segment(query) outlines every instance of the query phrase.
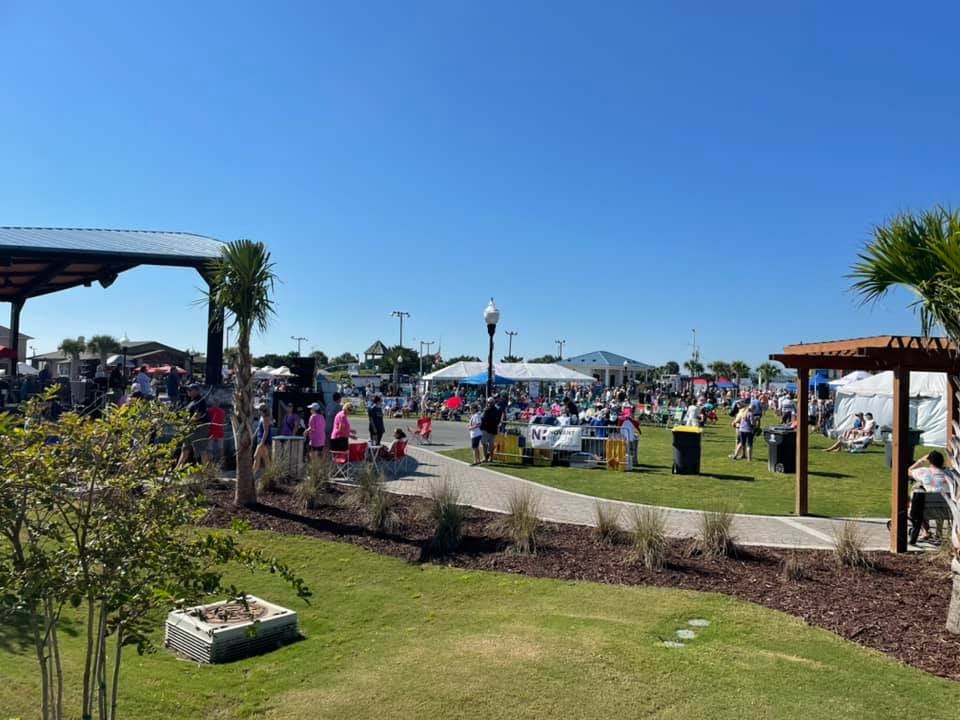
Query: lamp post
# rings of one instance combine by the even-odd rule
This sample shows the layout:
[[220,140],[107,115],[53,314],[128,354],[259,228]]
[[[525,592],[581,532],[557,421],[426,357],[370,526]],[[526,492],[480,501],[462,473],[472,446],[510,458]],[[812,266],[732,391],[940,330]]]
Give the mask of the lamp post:
[[508,343],[508,356],[512,358],[512,338],[519,333],[515,331],[505,331],[509,338]]
[[627,387],[627,382],[628,362],[626,359],[623,363],[623,385],[626,393],[629,397],[629,391]]
[[559,357],[558,360],[562,362],[563,351],[563,347],[567,341],[564,339],[559,339],[554,341],[558,346]]
[[419,373],[421,382],[422,381],[423,371],[423,349],[424,345],[426,345],[429,353],[430,348],[436,341],[420,341]]
[[488,367],[487,390],[487,398],[491,398],[493,394],[494,376],[493,360],[494,342],[494,337],[500,317],[500,313],[495,305],[492,296],[490,301],[484,312],[484,320],[487,326],[487,330],[489,338]]
[[125,331],[119,342],[121,346],[122,356],[122,375],[124,379],[124,383],[126,384],[127,376],[127,354],[130,341]]
[[309,340],[309,338],[301,336],[290,336],[290,339],[297,342],[297,357],[301,357],[301,346],[302,342]]

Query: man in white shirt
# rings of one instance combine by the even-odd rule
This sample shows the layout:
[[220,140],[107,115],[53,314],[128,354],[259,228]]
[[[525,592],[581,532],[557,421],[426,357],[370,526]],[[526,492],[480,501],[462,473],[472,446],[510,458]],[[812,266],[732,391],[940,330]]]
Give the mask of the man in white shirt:
[[627,470],[631,471],[634,465],[637,449],[638,431],[631,417],[625,417],[620,428],[620,436],[625,442],[626,446],[626,454]]
[[146,366],[141,366],[134,380],[134,385],[140,392],[145,399],[150,399],[153,395],[150,377],[149,376],[146,371],[147,370]]
[[699,427],[701,423],[700,422],[701,411],[699,406],[693,401],[687,408],[685,419],[685,424],[690,427]]
[[469,420],[469,434],[471,441],[471,445],[474,455],[474,461],[473,465],[480,465],[482,460],[480,452],[480,448],[482,433],[480,426],[482,417],[478,404],[471,407],[473,412]]

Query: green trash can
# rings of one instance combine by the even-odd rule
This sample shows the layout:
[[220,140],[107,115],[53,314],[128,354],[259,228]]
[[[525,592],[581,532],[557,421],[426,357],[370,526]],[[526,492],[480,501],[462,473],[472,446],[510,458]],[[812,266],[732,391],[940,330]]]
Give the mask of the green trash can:
[[673,457],[672,474],[685,475],[698,475],[700,472],[702,431],[701,427],[679,426],[674,428],[672,437]]

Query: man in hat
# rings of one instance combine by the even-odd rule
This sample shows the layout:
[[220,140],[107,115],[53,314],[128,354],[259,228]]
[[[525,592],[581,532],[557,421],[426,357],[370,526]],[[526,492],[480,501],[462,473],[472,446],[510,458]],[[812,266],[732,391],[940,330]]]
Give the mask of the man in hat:
[[481,441],[484,451],[484,462],[490,463],[492,460],[494,441],[500,425],[501,414],[497,406],[493,397],[487,399],[485,410],[481,417],[480,427],[481,433]]

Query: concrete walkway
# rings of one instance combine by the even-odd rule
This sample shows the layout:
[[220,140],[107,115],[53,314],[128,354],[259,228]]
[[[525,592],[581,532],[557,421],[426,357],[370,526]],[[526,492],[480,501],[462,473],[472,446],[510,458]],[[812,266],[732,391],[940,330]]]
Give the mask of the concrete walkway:
[[[600,503],[621,510],[621,524],[626,524],[632,509],[641,506],[633,503],[602,499],[548,487],[484,467],[475,467],[424,448],[410,445],[410,454],[417,462],[417,468],[407,475],[388,482],[388,489],[399,494],[429,496],[432,486],[446,478],[458,489],[462,504],[494,512],[505,512],[508,498],[518,491],[526,490],[538,497],[541,520],[591,526],[595,524],[596,504]],[[739,515],[735,516],[733,531],[737,542],[743,545],[756,545],[785,548],[830,549],[836,529],[843,523],[843,519],[749,515]],[[700,511],[665,508],[668,535],[675,537],[690,537],[696,535]],[[855,519],[865,535],[867,550],[886,550],[889,546],[889,536],[884,519]]]

